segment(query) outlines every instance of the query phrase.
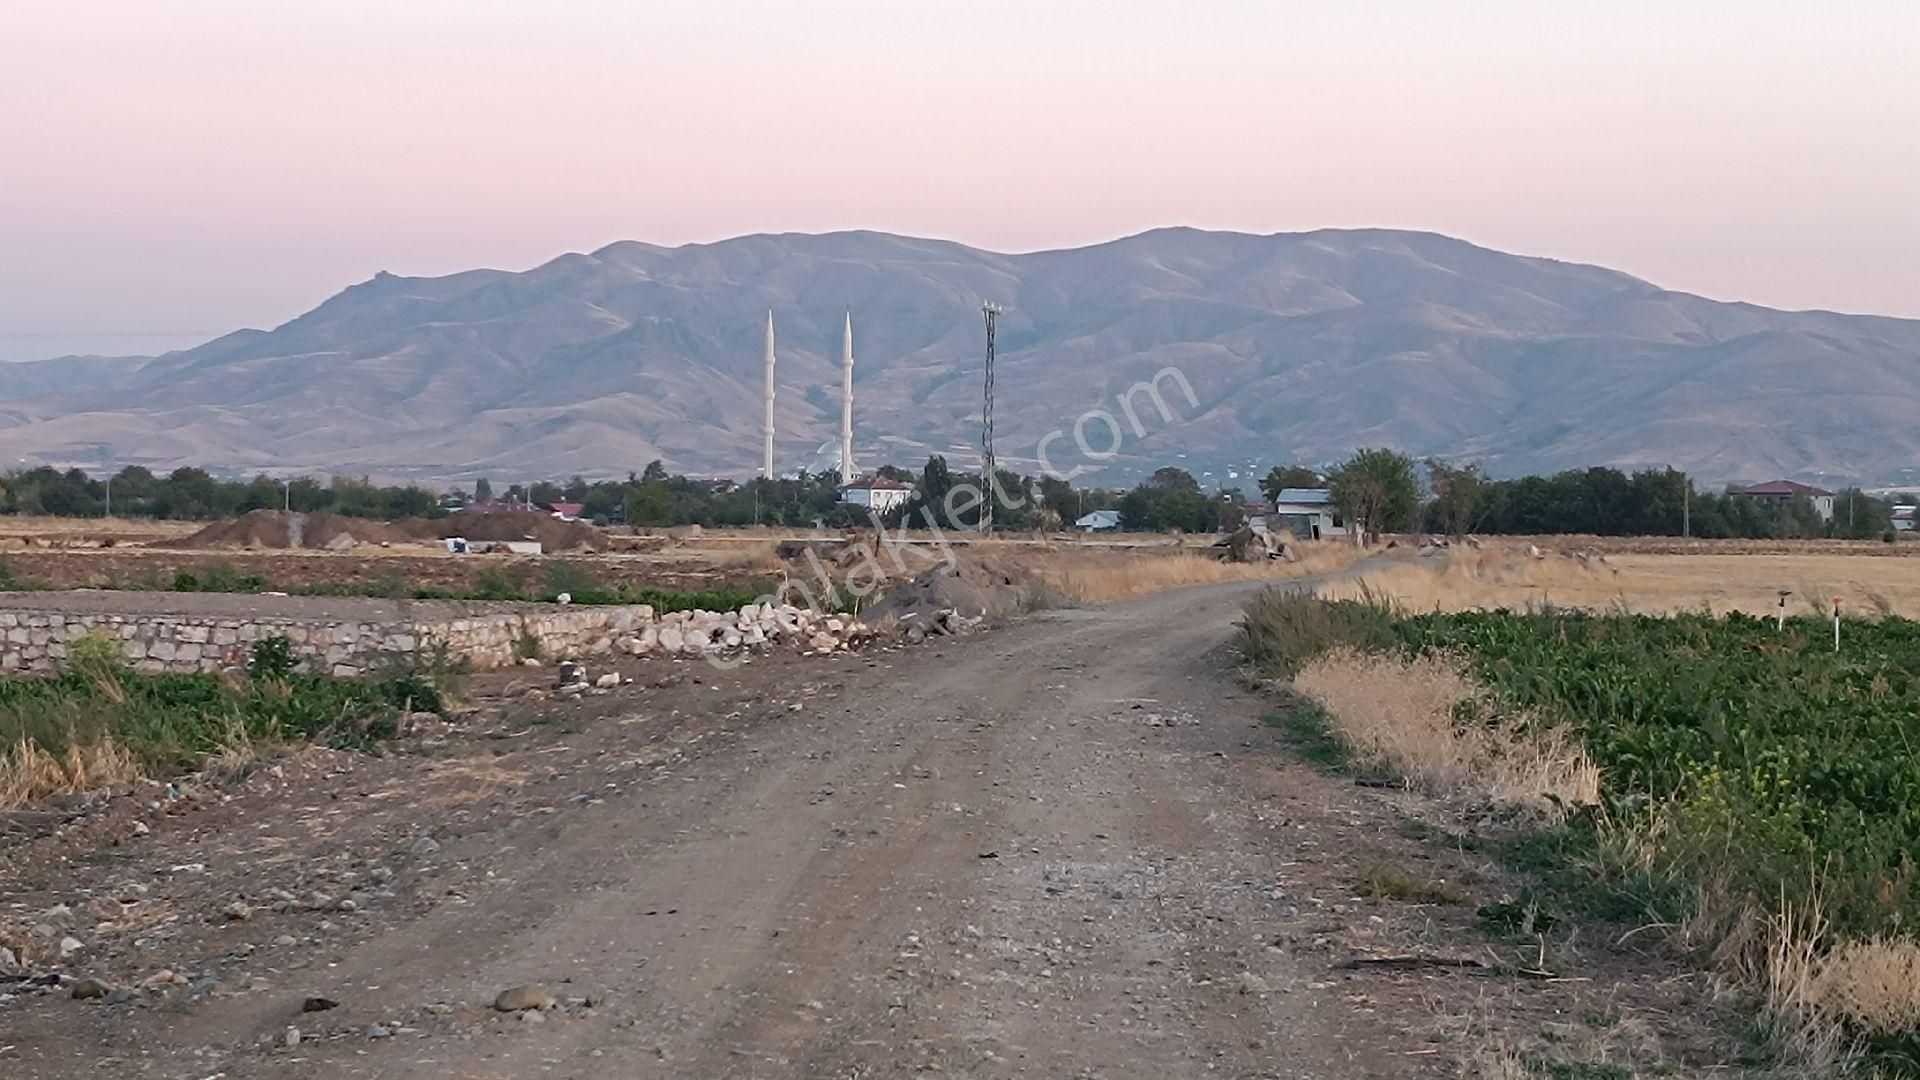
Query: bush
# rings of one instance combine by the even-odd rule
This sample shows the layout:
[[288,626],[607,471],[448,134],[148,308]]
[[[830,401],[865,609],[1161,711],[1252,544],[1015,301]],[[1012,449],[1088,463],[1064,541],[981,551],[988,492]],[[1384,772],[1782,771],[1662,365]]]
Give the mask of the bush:
[[1375,650],[1392,646],[1400,640],[1394,629],[1394,615],[1388,607],[1371,601],[1324,601],[1294,589],[1275,588],[1263,591],[1250,602],[1239,625],[1239,649],[1244,660],[1256,670],[1271,677],[1290,679],[1314,658],[1333,649]]
[[300,662],[292,641],[285,634],[274,634],[255,643],[250,650],[247,673],[255,680],[270,680],[283,681],[291,675]]

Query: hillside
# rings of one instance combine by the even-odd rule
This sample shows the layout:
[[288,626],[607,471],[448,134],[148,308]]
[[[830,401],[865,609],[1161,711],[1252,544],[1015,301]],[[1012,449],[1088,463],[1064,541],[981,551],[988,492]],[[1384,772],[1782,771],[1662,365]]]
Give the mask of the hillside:
[[[1217,476],[1285,460],[1329,461],[1364,443],[1484,462],[1501,474],[1595,464],[1673,463],[1712,480],[1825,475],[1891,480],[1920,453],[1920,322],[1711,302],[1600,268],[1504,254],[1438,235],[1372,229],[1258,236],[1165,228],[1093,247],[1015,255],[887,234],[761,235],[673,249],[626,241],[519,272],[479,270],[430,279],[378,274],[273,331],[246,330],[143,362],[67,358],[0,373],[0,456],[57,464],[302,469],[430,478],[619,474],[658,458],[685,472],[746,476],[758,465],[761,325],[772,308],[779,328],[779,460],[784,468],[822,465],[818,450],[835,437],[839,322],[852,309],[857,343],[857,458],[913,464],[935,451],[967,460],[977,443],[982,299],[1004,303],[996,414],[1000,456],[1028,466],[1046,433],[1054,466],[1105,465],[1112,480],[1176,459]],[[1185,375],[1199,404],[1162,382],[1178,415],[1167,423],[1140,397],[1143,437],[1128,427],[1117,457],[1091,461],[1072,448],[1075,418],[1115,403],[1127,387],[1170,366]],[[1112,439],[1098,421],[1085,429],[1096,451]]]

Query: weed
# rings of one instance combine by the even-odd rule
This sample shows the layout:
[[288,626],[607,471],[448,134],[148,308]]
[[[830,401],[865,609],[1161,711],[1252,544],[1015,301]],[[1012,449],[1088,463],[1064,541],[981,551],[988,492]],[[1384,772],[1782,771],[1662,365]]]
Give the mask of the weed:
[[1412,903],[1439,904],[1459,904],[1465,901],[1465,895],[1455,886],[1444,881],[1416,876],[1383,864],[1374,864],[1363,870],[1358,885],[1358,895],[1369,898],[1386,899]]
[[1320,771],[1332,774],[1345,774],[1353,769],[1353,757],[1347,747],[1334,735],[1325,710],[1310,700],[1294,699],[1285,710],[1267,715],[1263,721],[1279,731],[1282,739],[1297,755]]
[[1398,641],[1392,611],[1376,605],[1357,602],[1325,602],[1298,591],[1268,588],[1250,601],[1240,624],[1239,647],[1244,660],[1262,673],[1277,678],[1292,678],[1313,659],[1335,648],[1370,650],[1389,647]]
[[527,622],[523,619],[519,624],[514,641],[514,654],[517,660],[541,660],[545,651],[539,637],[532,632]]
[[285,634],[273,634],[256,642],[251,648],[247,667],[250,677],[257,681],[283,681],[293,673],[300,662],[293,642]]

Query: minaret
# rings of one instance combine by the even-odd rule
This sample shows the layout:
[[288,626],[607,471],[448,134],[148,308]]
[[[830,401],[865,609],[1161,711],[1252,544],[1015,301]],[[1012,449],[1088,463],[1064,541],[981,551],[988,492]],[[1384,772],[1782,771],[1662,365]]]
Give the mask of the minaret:
[[856,478],[852,454],[853,432],[853,383],[854,359],[850,309],[846,316],[843,334],[842,411],[841,432],[840,472],[842,484],[852,483]]
[[765,333],[763,457],[762,478],[774,479],[774,439],[775,423],[774,416],[775,394],[775,354],[773,313],[769,309]]

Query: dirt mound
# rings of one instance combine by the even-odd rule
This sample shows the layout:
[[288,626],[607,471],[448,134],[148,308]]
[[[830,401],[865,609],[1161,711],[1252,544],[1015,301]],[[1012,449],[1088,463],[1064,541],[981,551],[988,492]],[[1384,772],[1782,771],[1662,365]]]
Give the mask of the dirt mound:
[[535,540],[540,543],[544,552],[575,551],[603,552],[609,545],[608,536],[601,530],[581,521],[566,521],[544,514],[528,512],[520,513],[458,514],[438,521],[402,524],[411,532],[422,526],[429,527],[437,537],[464,537],[470,540],[499,541]]
[[196,548],[345,550],[365,544],[411,543],[413,538],[404,531],[382,522],[325,513],[305,514],[256,509],[234,520],[212,524],[170,546]]
[[992,557],[961,557],[956,563],[936,565],[886,593],[881,601],[861,614],[870,624],[888,618],[905,619],[911,617],[929,618],[939,611],[951,609],[964,616],[997,619],[1032,609],[1043,586],[1024,566]]

